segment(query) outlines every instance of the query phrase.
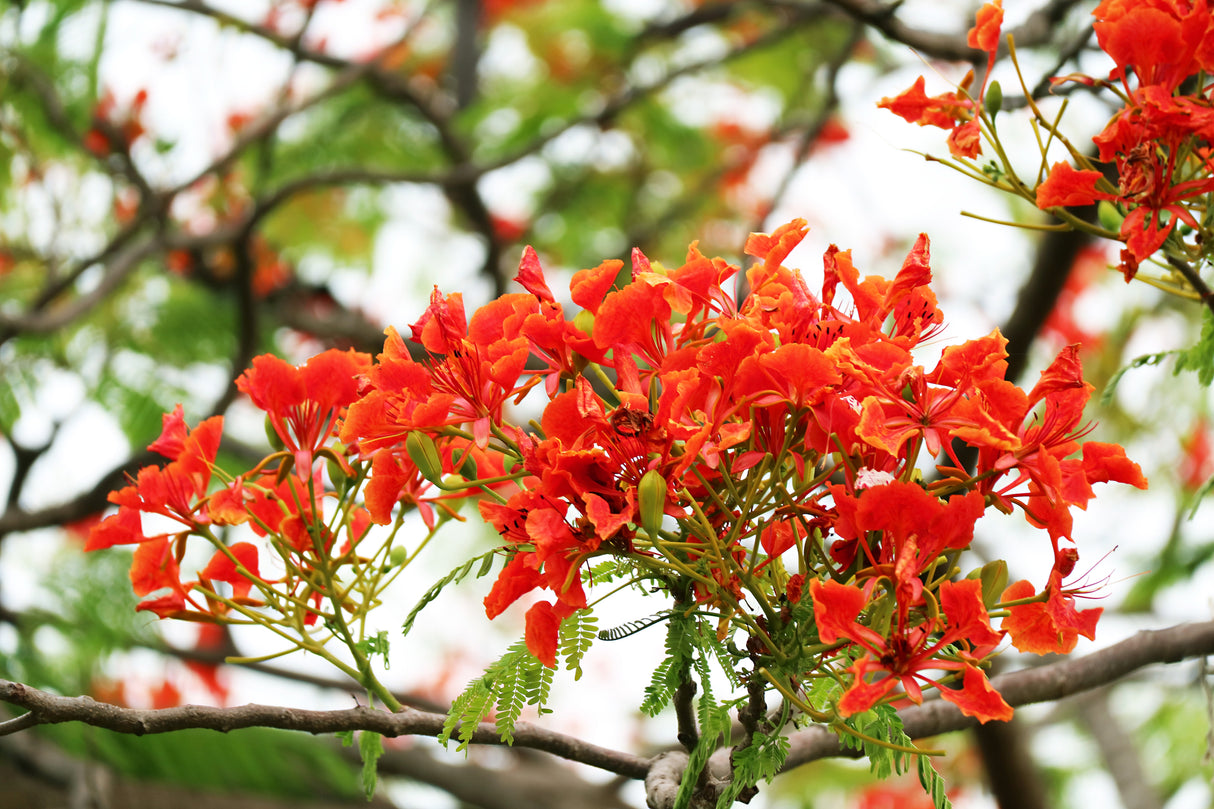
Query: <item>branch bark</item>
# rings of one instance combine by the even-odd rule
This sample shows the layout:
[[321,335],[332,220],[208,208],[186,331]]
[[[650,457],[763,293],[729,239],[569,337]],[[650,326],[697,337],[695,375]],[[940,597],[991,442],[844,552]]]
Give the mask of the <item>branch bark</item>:
[[[148,710],[125,708],[96,701],[89,697],[62,697],[16,682],[0,680],[0,701],[30,710],[39,724],[78,722],[123,733],[142,735],[197,728],[226,732],[247,727],[268,727],[314,733],[333,733],[349,730],[367,730],[391,737],[406,735],[436,737],[441,734],[445,715],[413,709],[392,713],[363,706],[349,709],[321,711],[255,704],[226,708],[191,705],[159,710]],[[538,750],[631,778],[643,779],[650,766],[650,759],[602,747],[565,734],[521,722],[515,726],[514,746]],[[504,745],[492,723],[482,723],[472,738],[472,744]],[[26,714],[0,724],[0,736],[30,727],[31,721]]]

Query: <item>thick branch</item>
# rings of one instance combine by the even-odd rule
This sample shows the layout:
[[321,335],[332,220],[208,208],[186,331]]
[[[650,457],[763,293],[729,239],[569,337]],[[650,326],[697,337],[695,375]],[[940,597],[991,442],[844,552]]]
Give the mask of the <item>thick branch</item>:
[[[87,697],[61,697],[15,682],[0,679],[0,700],[28,710],[35,715],[38,724],[78,722],[123,733],[142,735],[197,728],[226,732],[247,727],[268,727],[314,733],[333,733],[352,729],[373,731],[389,737],[412,735],[436,737],[442,732],[445,716],[413,709],[392,713],[363,706],[344,710],[320,711],[254,704],[225,708],[190,705],[160,710],[129,709],[99,702]],[[521,722],[515,726],[514,746],[534,749],[631,778],[643,778],[649,769],[650,759],[594,745],[577,738]],[[474,744],[497,745],[503,744],[492,723],[482,723],[471,740]],[[32,721],[24,715],[0,724],[0,735],[27,728]]]

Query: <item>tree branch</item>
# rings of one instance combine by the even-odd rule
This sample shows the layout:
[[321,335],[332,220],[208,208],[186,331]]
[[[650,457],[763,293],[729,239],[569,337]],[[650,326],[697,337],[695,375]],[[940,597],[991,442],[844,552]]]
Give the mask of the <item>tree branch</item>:
[[[11,726],[13,730],[25,729],[31,721],[40,724],[78,722],[119,732],[140,735],[171,732],[193,727],[224,732],[250,727],[269,727],[317,734],[353,730],[367,730],[391,737],[406,735],[436,737],[441,734],[446,716],[408,708],[396,714],[363,706],[343,710],[321,711],[252,704],[228,708],[190,705],[159,710],[147,710],[124,708],[96,701],[88,697],[62,697],[16,682],[0,679],[0,700],[28,710],[35,716],[34,721],[18,717],[23,724]],[[634,779],[645,778],[651,759],[602,747],[565,734],[520,721],[515,728],[513,746],[538,750]],[[471,743],[485,745],[504,745],[492,723],[482,723],[473,736]],[[0,724],[0,733],[7,729]]]
[[[897,17],[897,11],[903,0],[885,3],[868,0],[826,0],[829,4],[835,6],[851,17],[881,32],[887,39],[906,45],[929,57],[962,62],[977,62],[984,59],[984,53],[968,46],[966,32],[946,33],[923,30],[909,26]],[[1033,47],[1051,44],[1058,31],[1058,24],[1078,4],[1080,0],[1051,0],[1035,12],[1021,25],[1007,32],[1014,37],[1019,47]]]

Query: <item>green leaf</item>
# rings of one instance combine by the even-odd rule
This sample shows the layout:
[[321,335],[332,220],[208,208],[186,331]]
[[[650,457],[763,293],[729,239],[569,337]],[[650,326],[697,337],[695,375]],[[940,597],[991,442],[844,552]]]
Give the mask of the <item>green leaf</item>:
[[363,763],[362,770],[362,784],[367,800],[370,801],[374,796],[377,784],[377,763],[383,752],[382,738],[381,734],[364,730],[359,733],[359,751]]
[[1107,407],[1111,402],[1116,389],[1125,373],[1132,369],[1141,367],[1158,365],[1165,359],[1180,352],[1174,350],[1138,356],[1111,376],[1100,398],[1101,407]]
[[1199,341],[1196,345],[1180,353],[1174,371],[1176,375],[1185,370],[1191,370],[1197,373],[1200,384],[1207,388],[1214,384],[1214,312],[1207,308],[1203,308],[1202,325]]
[[365,656],[369,658],[378,655],[382,655],[385,669],[389,668],[389,644],[387,631],[381,630],[375,635],[355,643],[355,647]]
[[459,750],[466,750],[480,723],[495,710],[495,729],[505,744],[512,744],[514,727],[524,708],[532,704],[542,715],[553,682],[554,670],[546,667],[529,652],[524,641],[519,639],[502,656],[487,668],[484,675],[472,680],[452,705],[439,738],[440,744],[447,745],[458,728]]
[[493,558],[499,553],[495,548],[477,557],[473,557],[451,571],[445,576],[429,588],[419,601],[408,614],[402,626],[402,635],[407,635],[420,612],[430,603],[437,598],[444,588],[451,584],[460,582],[472,572],[473,568],[477,567],[476,579],[482,577],[491,569]]
[[565,660],[565,668],[574,672],[574,679],[579,680],[583,673],[580,664],[584,656],[597,637],[597,619],[589,607],[576,612],[562,621],[560,629],[559,652]]
[[649,684],[645,690],[645,697],[640,707],[642,712],[650,716],[657,716],[670,702],[675,691],[689,671],[694,650],[695,630],[695,620],[676,611],[671,617],[668,626],[665,644],[666,656],[656,668]]
[[929,756],[921,755],[918,762],[918,778],[925,791],[932,800],[934,809],[951,809],[952,805],[945,791],[944,780],[935,769]]
[[780,770],[790,751],[791,743],[787,736],[777,731],[771,734],[755,731],[749,744],[735,750],[732,756],[733,770],[733,778],[727,790],[723,792],[718,801],[718,809],[726,809],[733,805],[738,795],[744,790],[757,784],[761,780],[770,784]]
[[729,704],[718,704],[713,695],[710,672],[707,660],[703,654],[696,654],[693,665],[699,685],[699,696],[697,700],[697,716],[699,723],[699,737],[695,748],[691,752],[675,802],[675,809],[685,809],[690,806],[696,784],[712,753],[722,744],[729,744],[732,725]]
[[489,714],[493,706],[493,698],[492,683],[486,675],[472,680],[462,693],[454,700],[437,741],[446,747],[457,728],[459,741],[458,750],[466,750],[480,722]]

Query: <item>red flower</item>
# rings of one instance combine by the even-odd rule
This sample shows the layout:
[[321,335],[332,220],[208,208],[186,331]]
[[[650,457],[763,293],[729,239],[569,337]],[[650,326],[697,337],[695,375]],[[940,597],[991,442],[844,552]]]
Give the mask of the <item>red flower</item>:
[[[1019,446],[1019,439],[983,407],[983,391],[989,381],[1002,380],[1006,365],[1002,361],[1006,340],[996,331],[984,339],[948,348],[937,368],[929,375],[917,366],[904,368],[893,380],[872,379],[873,393],[864,399],[857,434],[870,443],[896,456],[902,455],[907,441],[913,438],[922,441],[929,455],[936,457],[942,449],[953,455],[952,439],[957,438],[976,446],[1002,447],[1011,450]],[[976,356],[985,359],[955,369],[956,358]]]
[[151,539],[140,544],[135,551],[130,572],[130,577],[135,595],[144,596],[161,589],[167,588],[182,594],[185,589],[181,583],[179,566],[173,550],[173,543],[165,537]]
[[517,334],[505,334],[503,320],[515,311],[512,305],[493,304],[475,313],[470,324],[465,322],[462,295],[455,293],[445,297],[436,288],[432,294],[429,308],[420,320],[412,326],[413,339],[432,353],[442,356],[429,367],[431,383],[437,393],[449,395],[447,424],[471,423],[477,447],[486,447],[492,424],[501,424],[503,407],[507,399],[525,393],[529,386],[518,386],[530,353],[527,339]]
[[[1008,607],[1008,616],[1004,618],[1001,626],[1011,637],[1013,645],[1021,651],[1039,654],[1066,654],[1074,650],[1079,634],[1094,641],[1096,625],[1102,613],[1101,607],[1079,610],[1075,608],[1075,596],[1084,594],[1088,588],[1064,587],[1061,580],[1072,571],[1079,554],[1071,548],[1055,549],[1056,561],[1045,590],[1049,597],[1043,602],[1037,601]],[[1009,586],[1001,596],[1004,602],[1028,599],[1036,595],[1032,583],[1021,580]]]
[[[909,122],[924,126],[929,125],[951,130],[948,142],[950,153],[959,158],[972,158],[981,153],[980,142],[981,131],[979,122],[974,112],[975,103],[964,90],[958,93],[951,92],[931,97],[925,96],[925,77],[919,76],[911,88],[893,98],[885,97],[878,103],[878,107],[887,109]],[[973,76],[972,71],[962,86],[968,86]],[[985,90],[985,83],[978,94],[979,102]],[[993,50],[990,57],[993,62]]]
[[498,339],[505,341],[521,336],[529,340],[532,356],[548,366],[535,374],[544,377],[546,394],[551,398],[559,392],[561,381],[575,378],[586,361],[599,362],[605,360],[605,354],[586,333],[564,318],[563,308],[555,299],[544,278],[543,271],[535,252],[529,245],[524,251],[515,280],[528,291],[531,295],[503,296],[500,301],[508,301],[509,312],[504,314]]
[[[1144,488],[1148,485],[1138,466],[1127,459],[1121,446],[1087,442],[1082,460],[1067,458],[1081,448],[1078,440],[1092,428],[1080,424],[1093,386],[1083,381],[1077,345],[1063,349],[1027,396],[1013,386],[990,389],[991,412],[1021,439],[1018,449],[1003,452],[990,448],[979,449],[978,473],[982,474],[994,471],[1016,472],[1016,476],[1009,484],[1000,476],[991,476],[979,483],[979,490],[993,497],[1003,510],[1010,511],[1014,502],[1023,507],[1030,522],[1048,530],[1053,540],[1071,535],[1070,506],[1084,508],[1092,496],[1091,483],[1117,481]],[[1030,482],[1027,493],[1016,488],[1025,481]]]
[[563,619],[572,615],[575,610],[558,602],[555,606],[547,601],[538,601],[527,611],[525,618],[525,633],[524,638],[529,651],[542,663],[549,668],[555,668],[559,637],[559,628]]
[[303,366],[297,367],[269,353],[255,358],[251,367],[237,381],[237,387],[249,397],[257,407],[265,412],[275,432],[293,455],[299,475],[307,475],[312,467],[314,456],[336,432],[338,421],[347,406],[358,397],[358,376],[369,370],[371,356],[359,352],[331,349],[309,359]]
[[947,139],[947,144],[950,152],[954,157],[963,158],[972,158],[978,156],[981,152],[981,129],[979,120],[975,118],[954,128]]
[[1036,188],[1036,205],[1044,211],[1052,207],[1074,207],[1090,205],[1099,200],[1114,200],[1117,196],[1098,191],[1096,187],[1103,176],[1098,170],[1076,170],[1069,163],[1057,162],[1051,167],[1048,177]]
[[[1000,641],[1002,635],[991,628],[981,597],[980,581],[944,582],[940,587],[940,604],[945,616],[944,620],[927,620],[915,624],[899,622],[892,627],[888,638],[856,621],[869,599],[862,589],[830,580],[823,582],[815,579],[810,584],[820,639],[825,643],[850,642],[864,653],[850,668],[854,680],[837,705],[841,715],[848,716],[864,711],[891,696],[898,685],[902,685],[902,697],[918,704],[923,700],[920,682],[938,686],[942,697],[981,722],[1010,719],[1013,711],[991,686],[985,675],[971,661],[984,659]],[[934,670],[956,671],[962,674],[961,688],[942,687],[940,682],[924,672]],[[959,651],[942,659],[936,655],[952,643]],[[876,671],[890,674],[870,681],[865,678]]]
[[970,47],[990,53],[998,49],[1003,16],[1002,0],[994,0],[981,7],[977,13],[975,24],[967,34],[967,43]]
[[1129,2],[1125,0],[1104,0],[1093,12],[1098,21],[1093,24],[1101,49],[1110,55],[1116,64],[1109,76],[1128,84],[1127,69],[1131,67],[1140,86],[1161,85],[1170,92],[1191,75],[1214,66],[1210,61],[1211,49],[1208,33],[1214,25],[1206,0],[1191,2],[1164,0],[1157,2]]
[[968,120],[974,103],[958,93],[947,93],[931,97],[925,95],[925,78],[920,75],[909,89],[892,98],[882,98],[877,107],[887,109],[907,121],[922,126],[934,126],[944,129],[952,129],[960,120]]
[[410,431],[442,425],[446,422],[453,395],[436,391],[429,368],[425,364],[414,361],[404,341],[393,326],[385,330],[384,346],[375,363],[368,371],[365,378],[368,388],[359,399],[350,405],[342,424],[340,437],[347,445],[356,443],[363,453],[402,444]]
[[254,579],[260,579],[258,553],[257,547],[247,542],[233,543],[226,551],[217,549],[207,566],[199,573],[200,579],[208,583],[212,581],[221,581],[232,585],[234,601],[247,603]]
[[149,466],[139,470],[134,483],[109,495],[109,501],[119,506],[118,512],[108,517],[91,530],[85,546],[86,551],[110,547],[116,544],[142,543],[155,538],[166,537],[167,533],[150,537],[144,534],[140,514],[155,514],[167,517],[187,529],[208,523],[209,518],[202,506],[208,486],[222,431],[222,417],[216,416],[203,421],[192,432],[185,427],[181,405],[164,417],[162,435],[148,447],[172,459],[165,467]]

